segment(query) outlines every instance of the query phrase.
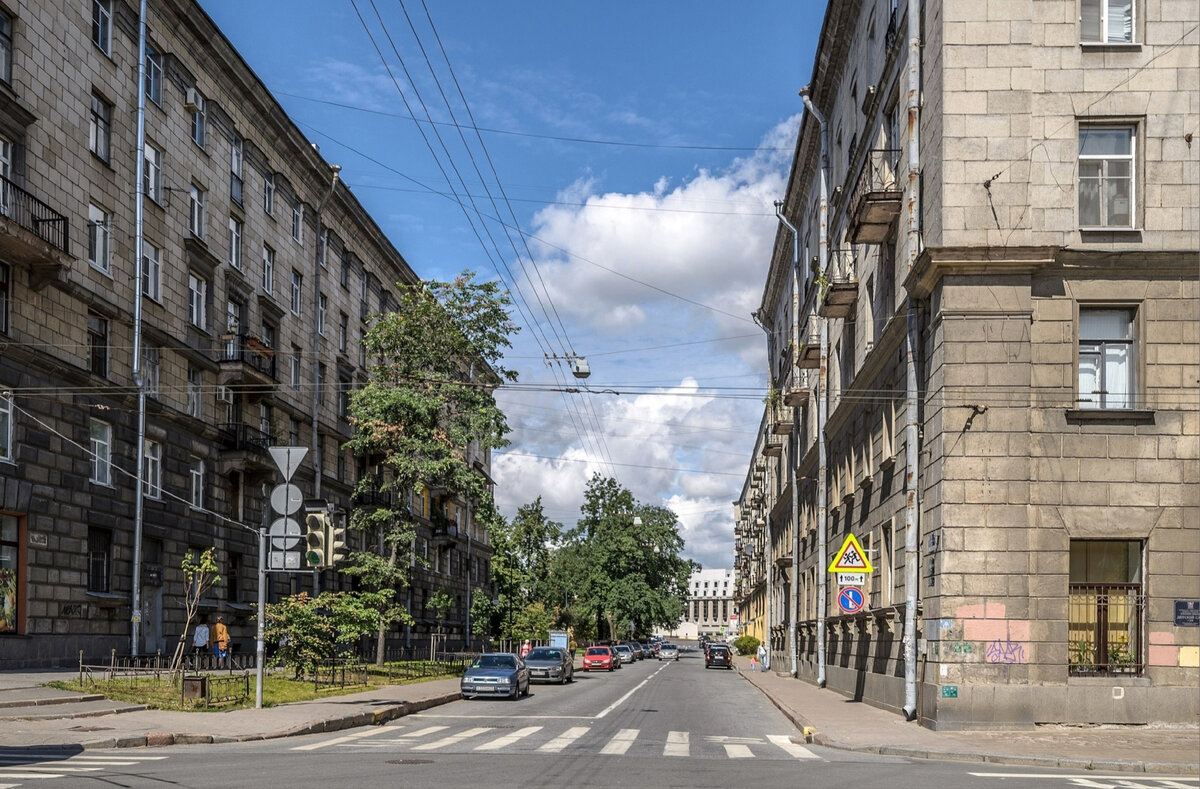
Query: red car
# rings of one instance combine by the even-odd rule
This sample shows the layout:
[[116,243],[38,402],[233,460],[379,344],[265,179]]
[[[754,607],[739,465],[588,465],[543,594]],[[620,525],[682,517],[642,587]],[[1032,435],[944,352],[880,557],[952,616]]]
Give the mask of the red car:
[[603,646],[588,647],[583,657],[582,664],[582,669],[586,672],[593,670],[603,670],[612,671],[614,668],[614,656],[610,647]]

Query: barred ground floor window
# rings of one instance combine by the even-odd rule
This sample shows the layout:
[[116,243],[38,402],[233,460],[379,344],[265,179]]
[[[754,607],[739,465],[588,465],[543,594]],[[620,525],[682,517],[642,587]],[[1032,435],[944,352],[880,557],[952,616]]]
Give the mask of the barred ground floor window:
[[1069,615],[1069,671],[1071,675],[1141,674],[1144,670],[1142,632],[1145,610],[1142,563],[1142,542],[1126,540],[1072,540],[1070,546]]

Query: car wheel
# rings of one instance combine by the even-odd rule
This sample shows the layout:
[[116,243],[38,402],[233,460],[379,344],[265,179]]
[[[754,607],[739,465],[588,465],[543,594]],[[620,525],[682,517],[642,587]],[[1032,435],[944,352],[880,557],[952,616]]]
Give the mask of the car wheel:
[[566,682],[570,683],[573,682],[573,670],[567,675],[566,680]]
[[524,692],[522,695],[527,697],[529,694],[531,690],[531,682],[526,684]]
[[614,669],[612,665],[610,663],[610,667],[608,669],[609,672],[611,673]]

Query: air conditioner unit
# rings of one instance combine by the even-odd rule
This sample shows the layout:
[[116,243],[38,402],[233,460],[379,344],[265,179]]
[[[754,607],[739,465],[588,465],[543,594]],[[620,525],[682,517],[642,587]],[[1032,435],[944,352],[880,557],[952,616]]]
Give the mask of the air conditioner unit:
[[185,108],[194,112],[202,111],[204,107],[204,98],[195,87],[186,89],[185,98]]
[[217,387],[217,393],[216,398],[219,403],[224,403],[231,404],[233,401],[233,392],[231,388],[227,386],[221,385]]

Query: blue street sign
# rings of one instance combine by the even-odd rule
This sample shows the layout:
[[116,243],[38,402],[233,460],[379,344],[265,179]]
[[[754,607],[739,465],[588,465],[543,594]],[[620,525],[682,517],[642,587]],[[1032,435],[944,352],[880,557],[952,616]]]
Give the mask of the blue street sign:
[[844,613],[851,614],[856,613],[862,609],[865,602],[864,594],[860,588],[856,587],[845,587],[840,590],[838,597],[838,605]]

